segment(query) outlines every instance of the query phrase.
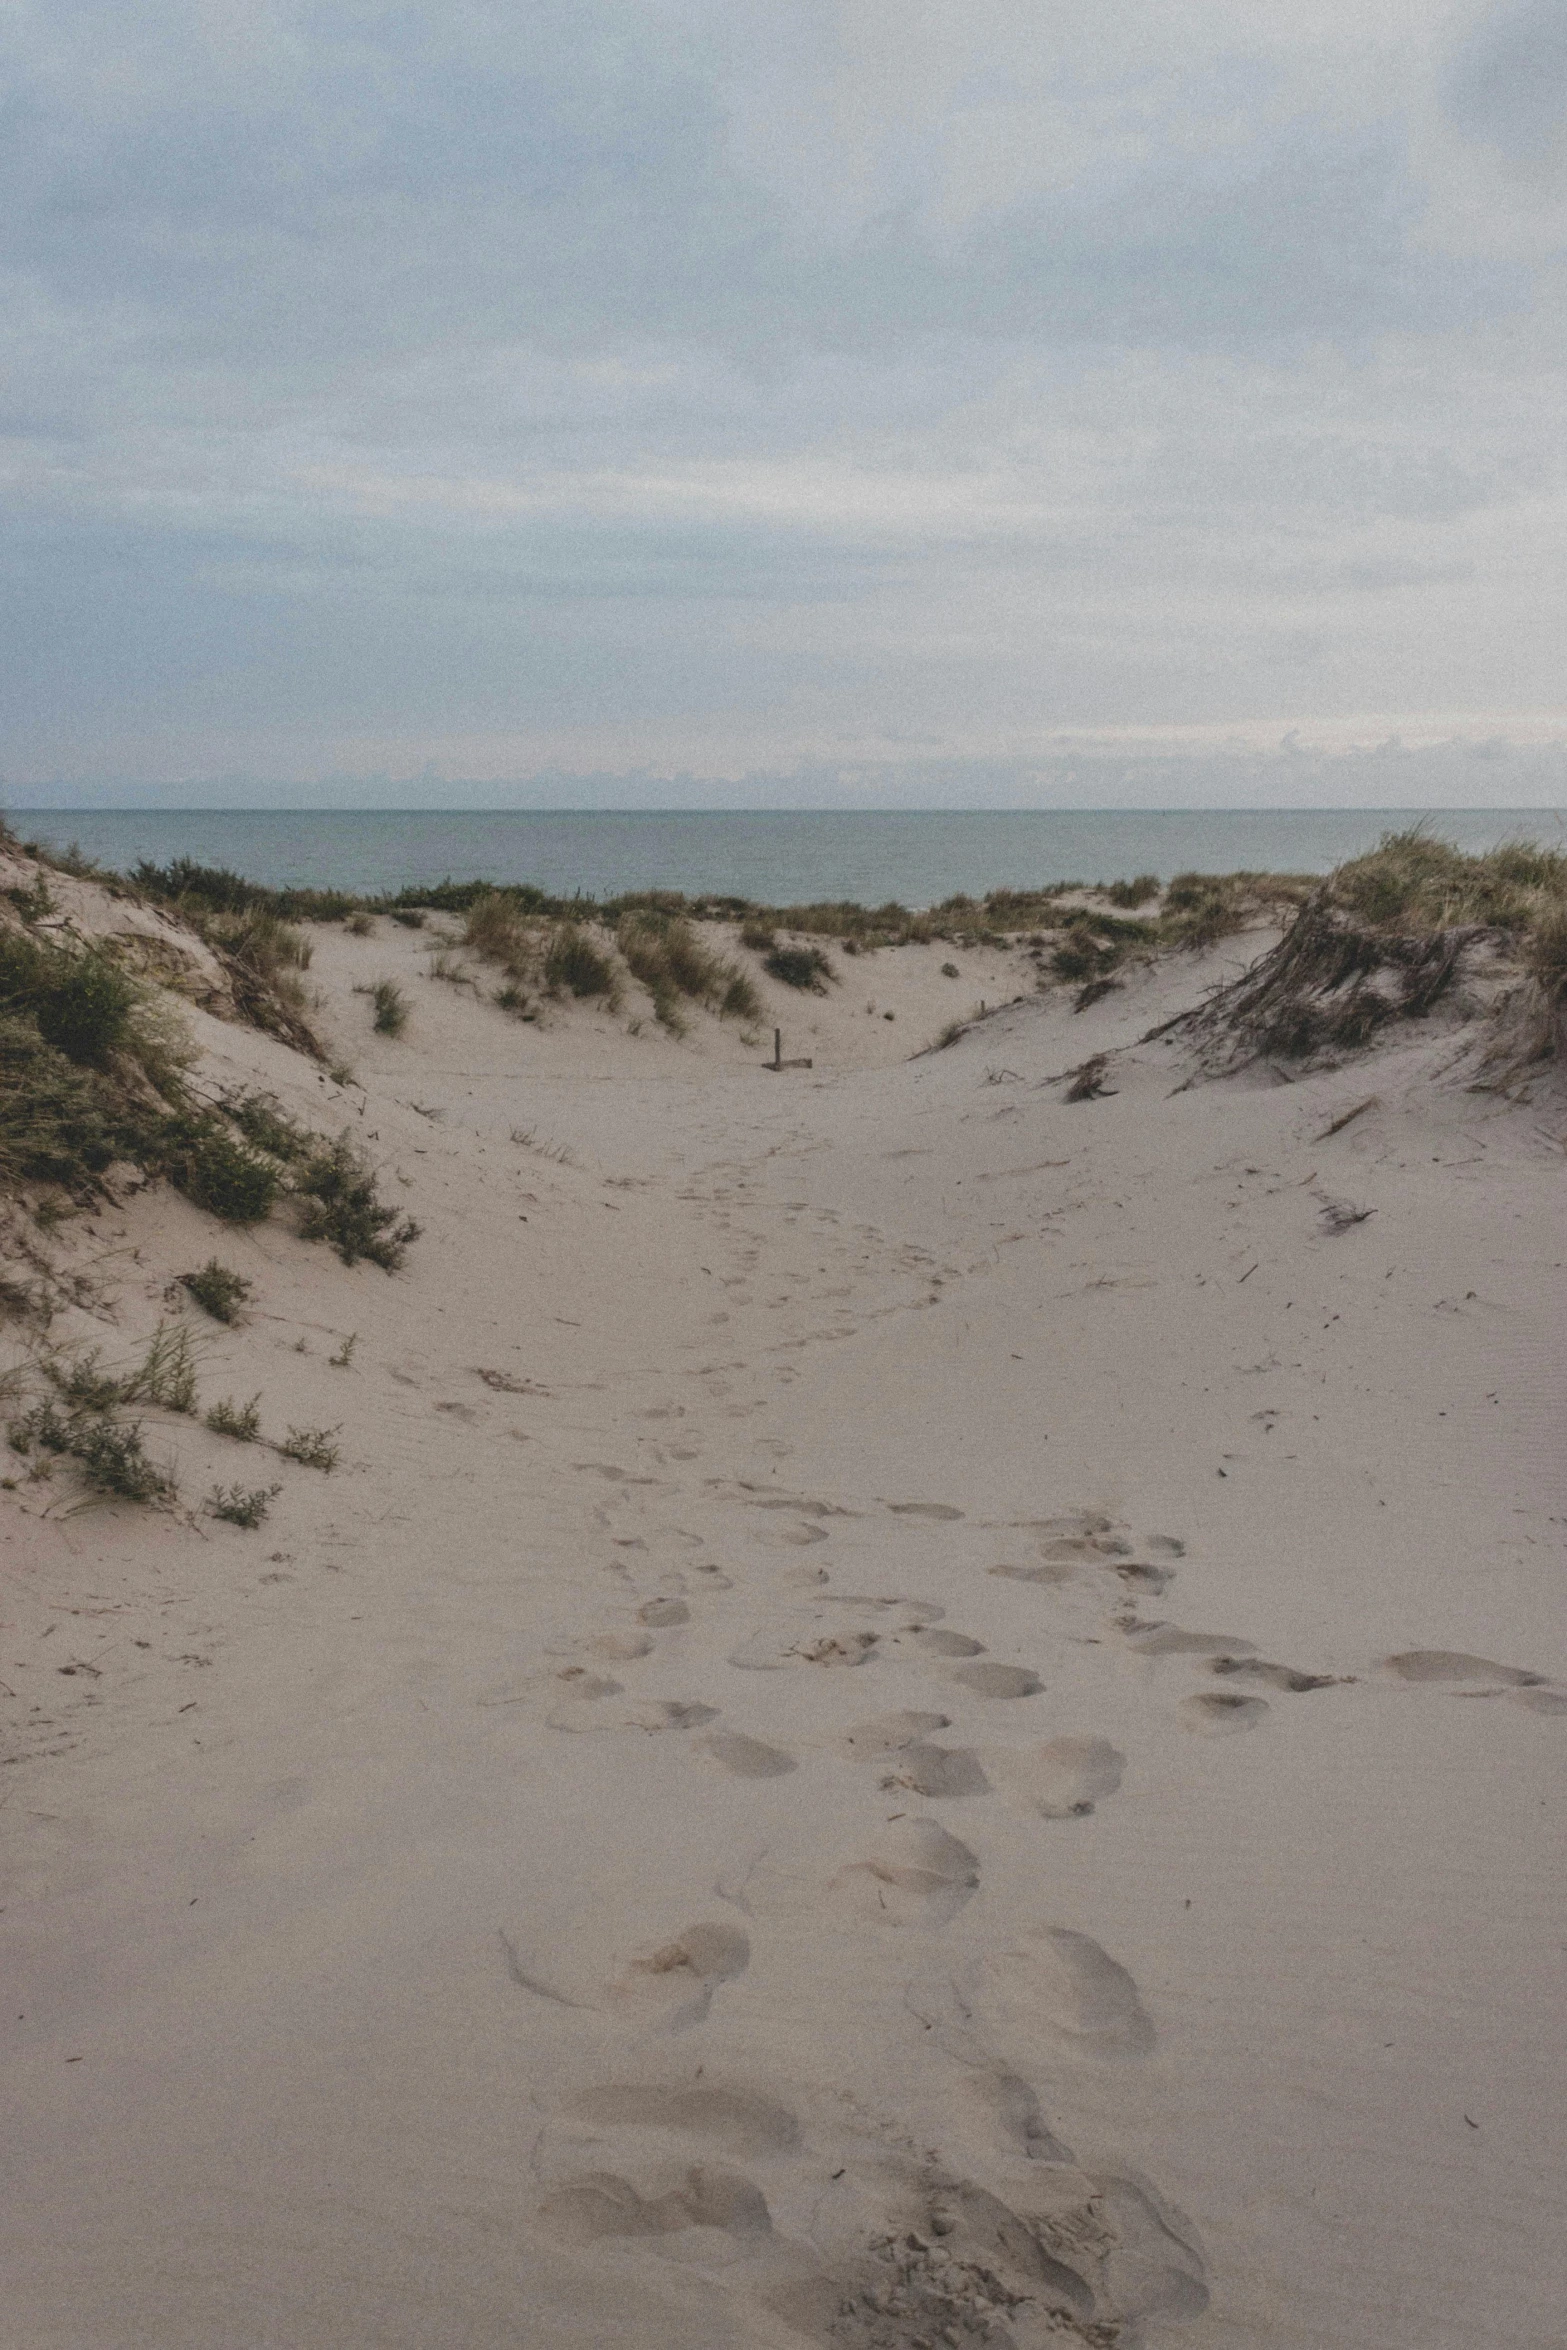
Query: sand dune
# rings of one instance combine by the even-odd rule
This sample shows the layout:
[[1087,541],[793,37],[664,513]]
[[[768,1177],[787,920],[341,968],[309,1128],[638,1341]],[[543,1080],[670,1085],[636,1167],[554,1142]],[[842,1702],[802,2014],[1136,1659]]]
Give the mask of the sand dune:
[[[703,1017],[683,1043],[580,1008],[527,1027],[426,971],[425,939],[320,933],[321,1027],[356,1084],[197,1008],[204,1082],[261,1085],[318,1128],[349,1124],[424,1230],[402,1273],[343,1268],[275,1222],[215,1243],[256,1292],[230,1329],[169,1287],[215,1248],[211,1223],[159,1188],[67,1227],[60,1245],[105,1301],[62,1316],[53,1335],[126,1351],[171,1315],[196,1341],[202,1400],[258,1395],[262,1426],[337,1430],[333,1472],[264,1460],[282,1486],[259,1530],[66,1501],[24,1481],[4,1501],[7,1743],[5,2341],[22,2350],[748,2350],[759,2344],[1185,2344],[1193,2350],[1542,2350],[1567,2341],[1561,1812],[1567,1765],[1559,1337],[1566,1324],[1559,1112],[1465,1089],[1446,1027],[1297,1083],[1197,1083],[1180,1037],[1142,1038],[1267,942],[1166,961],[1076,1016],[1002,951],[975,950],[955,983],[920,945],[868,957],[826,997],[769,999],[801,1071]],[[153,1411],[185,1492],[260,1472],[252,1449]],[[406,1036],[375,1037],[359,987],[392,974],[414,999]],[[907,1057],[983,996],[993,1008],[948,1050]],[[1104,1052],[1107,1090],[1072,1102],[1062,1075]]]

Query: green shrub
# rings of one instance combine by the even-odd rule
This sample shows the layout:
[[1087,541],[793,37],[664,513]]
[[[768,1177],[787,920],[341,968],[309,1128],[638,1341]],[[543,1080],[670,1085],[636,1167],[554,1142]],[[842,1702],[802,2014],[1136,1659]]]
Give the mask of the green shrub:
[[373,918],[368,912],[361,909],[349,915],[346,920],[344,926],[348,934],[358,937],[368,937],[375,933],[375,923]]
[[106,1494],[140,1503],[173,1497],[175,1488],[173,1477],[156,1466],[145,1454],[139,1423],[121,1423],[105,1418],[84,1420],[76,1425],[67,1449],[78,1460],[88,1485]]
[[765,956],[763,968],[776,980],[792,988],[820,993],[826,993],[825,982],[833,977],[831,966],[825,954],[817,947],[783,946],[775,948]]
[[1158,875],[1142,874],[1130,880],[1119,880],[1108,885],[1104,894],[1112,904],[1120,908],[1134,910],[1158,896],[1160,885]]
[[418,1236],[419,1228],[412,1218],[399,1220],[396,1209],[379,1199],[373,1169],[345,1132],[333,1143],[321,1145],[296,1175],[294,1189],[304,1204],[299,1228],[304,1238],[329,1240],[346,1266],[363,1257],[391,1272],[401,1264],[407,1247]]
[[612,1010],[618,1002],[620,992],[618,978],[612,961],[593,943],[575,922],[560,923],[552,935],[544,962],[544,984],[554,995],[566,990],[578,998],[604,997]]
[[74,953],[9,929],[0,931],[0,1010],[31,1017],[43,1041],[78,1065],[101,1067],[132,1042],[137,1011],[145,994],[107,955],[93,949]]
[[196,1376],[188,1332],[177,1324],[159,1324],[142,1364],[121,1382],[121,1401],[142,1401],[183,1414],[194,1413],[196,1402]]
[[211,1430],[242,1442],[256,1442],[259,1437],[259,1392],[246,1405],[240,1406],[231,1399],[225,1399],[209,1408],[205,1416],[205,1425]]
[[253,1291],[253,1283],[212,1258],[199,1271],[180,1275],[180,1282],[211,1317],[230,1326],[236,1321],[238,1308],[248,1301]]
[[276,1096],[266,1092],[232,1093],[223,1098],[223,1110],[254,1148],[288,1164],[306,1159],[316,1146],[317,1138],[284,1111]]
[[91,1192],[96,1178],[118,1157],[134,1157],[141,1137],[136,1118],[89,1072],[43,1041],[35,1020],[21,1014],[0,1015],[0,1182],[13,1183],[20,1179],[61,1184],[80,1197]]
[[248,1530],[258,1528],[266,1517],[270,1503],[282,1489],[278,1483],[265,1488],[245,1489],[237,1485],[226,1487],[215,1485],[204,1506],[208,1514],[215,1518]]
[[265,1220],[276,1201],[281,1184],[277,1168],[239,1143],[213,1121],[197,1125],[170,1169],[179,1185],[197,1205],[220,1219],[237,1224],[252,1224]]
[[340,1458],[340,1448],[333,1440],[338,1433],[336,1428],[300,1428],[291,1426],[286,1439],[275,1448],[282,1456],[329,1474]]
[[372,991],[374,1010],[373,1025],[376,1032],[396,1037],[402,1034],[406,1027],[409,1015],[408,1001],[395,981],[384,979],[376,983]]

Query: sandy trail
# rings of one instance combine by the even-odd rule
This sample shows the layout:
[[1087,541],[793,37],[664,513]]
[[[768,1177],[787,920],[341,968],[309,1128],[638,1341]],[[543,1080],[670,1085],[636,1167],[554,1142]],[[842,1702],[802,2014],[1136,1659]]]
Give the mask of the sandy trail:
[[[1563,1797],[1567,1770],[1559,1344],[1567,1298],[1550,1121],[1441,1079],[1452,1040],[1427,1037],[1298,1086],[1197,1085],[1166,1044],[1125,1052],[1106,1098],[1068,1106],[1055,1072],[1134,1038],[1212,978],[1211,964],[1170,965],[1085,1014],[1021,1003],[930,1058],[903,1061],[943,994],[928,955],[878,958],[870,993],[908,1000],[901,1041],[857,1004],[815,1008],[817,1068],[776,1078],[716,1029],[677,1049],[576,1015],[542,1037],[431,984],[406,1041],[369,1044],[351,986],[416,948],[324,937],[317,964],[366,1090],[338,1096],[278,1046],[202,1021],[213,1065],[365,1135],[427,1229],[402,1276],[339,1269],[273,1226],[220,1250],[259,1284],[245,1327],[201,1326],[203,1397],[261,1391],[266,1421],[342,1425],[342,1466],[290,1475],[263,1531],[8,1509],[5,1680],[17,1697],[6,1815],[6,2340],[29,2350],[362,2350],[1052,2342],[1536,2350],[1565,2342]],[[77,1238],[118,1280],[129,1334],[212,1234],[179,1200],[149,1195]],[[236,1469],[234,1447],[171,1422],[188,1490]]]

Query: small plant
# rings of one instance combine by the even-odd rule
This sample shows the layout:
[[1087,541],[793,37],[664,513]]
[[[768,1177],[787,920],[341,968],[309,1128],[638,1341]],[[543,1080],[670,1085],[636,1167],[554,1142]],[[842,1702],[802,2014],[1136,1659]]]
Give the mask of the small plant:
[[143,1446],[140,1423],[122,1423],[108,1417],[87,1416],[73,1422],[65,1449],[78,1461],[88,1485],[108,1495],[143,1503],[174,1497],[174,1479],[148,1459]]
[[121,1401],[142,1401],[183,1414],[194,1414],[197,1396],[195,1364],[192,1358],[188,1331],[178,1325],[160,1324],[152,1339],[142,1365],[121,1383]]
[[345,1336],[338,1351],[327,1358],[331,1367],[350,1368],[358,1342],[358,1332],[353,1332]]
[[763,954],[770,952],[776,945],[776,932],[764,922],[750,918],[742,924],[739,935],[740,944],[752,952]]
[[746,974],[736,971],[725,988],[718,1007],[720,1017],[754,1021],[762,1015],[763,1006],[754,984]]
[[426,917],[423,911],[411,908],[391,908],[389,917],[398,925],[411,930],[419,930],[425,926]]
[[281,1184],[276,1168],[215,1126],[197,1127],[179,1158],[176,1176],[194,1203],[220,1219],[237,1224],[254,1224],[265,1220],[276,1201]]
[[376,983],[371,993],[374,1008],[373,1025],[376,1032],[395,1037],[401,1035],[406,1028],[409,1015],[408,1001],[395,981],[383,979]]
[[431,954],[426,974],[428,978],[461,987],[472,987],[476,985],[472,974],[457,955],[443,947]]
[[302,1428],[290,1426],[286,1439],[275,1448],[281,1456],[330,1474],[340,1458],[340,1446],[332,1440],[340,1432],[335,1428]]
[[253,1282],[212,1259],[198,1271],[179,1276],[182,1285],[211,1317],[224,1324],[231,1325],[236,1321],[239,1307],[248,1301],[253,1291]]
[[1119,880],[1108,885],[1104,893],[1111,904],[1121,909],[1134,910],[1158,896],[1160,885],[1157,875],[1141,874],[1130,880]]
[[957,979],[960,975],[959,966],[952,962],[946,961],[940,967],[941,976],[951,979]]
[[255,1149],[287,1164],[303,1160],[315,1146],[317,1138],[284,1111],[276,1095],[258,1091],[225,1095],[222,1106],[247,1142]]
[[967,1023],[960,1019],[955,1019],[945,1025],[939,1034],[932,1049],[939,1051],[947,1049],[966,1033]]
[[826,993],[825,983],[834,976],[828,958],[818,947],[774,947],[764,958],[764,969],[776,980],[792,988],[820,993]]
[[29,1411],[8,1423],[7,1436],[10,1449],[26,1458],[37,1448],[53,1453],[63,1453],[68,1449],[70,1432],[68,1425],[52,1399],[45,1398],[31,1407]]
[[304,1204],[299,1231],[305,1239],[327,1239],[336,1249],[343,1264],[352,1266],[361,1256],[391,1272],[401,1264],[407,1247],[419,1234],[419,1225],[411,1218],[398,1219],[397,1211],[378,1197],[373,1170],[345,1133],[335,1143],[322,1145],[296,1178],[296,1189]]
[[117,1376],[101,1372],[99,1368],[101,1349],[94,1348],[69,1363],[51,1359],[44,1364],[45,1376],[73,1411],[108,1412],[127,1399],[128,1382]]
[[215,1518],[248,1530],[258,1528],[266,1517],[270,1503],[283,1488],[275,1483],[269,1487],[249,1489],[236,1485],[227,1487],[215,1484],[204,1505],[208,1514]]
[[524,987],[514,980],[510,980],[496,991],[492,999],[498,1007],[526,1022],[532,1022],[538,1019],[537,1007],[533,1005]]
[[258,1441],[260,1431],[259,1412],[260,1392],[242,1407],[232,1399],[225,1399],[211,1406],[205,1416],[205,1424],[209,1430],[246,1443]]
[[361,908],[349,915],[344,923],[345,930],[351,935],[362,938],[374,935],[376,927],[372,916]]
[[614,965],[576,923],[564,922],[556,929],[544,959],[544,978],[547,989],[556,994],[567,991],[579,998],[606,997],[612,1010],[618,1005],[620,990]]

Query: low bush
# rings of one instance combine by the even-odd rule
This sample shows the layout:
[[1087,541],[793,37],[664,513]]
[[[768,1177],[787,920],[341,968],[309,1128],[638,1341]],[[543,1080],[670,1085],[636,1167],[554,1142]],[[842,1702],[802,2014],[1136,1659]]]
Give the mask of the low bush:
[[818,947],[778,946],[765,956],[763,967],[775,980],[794,989],[826,993],[826,984],[833,976],[828,958]]
[[546,988],[555,995],[567,991],[579,999],[602,997],[613,1010],[620,1000],[619,978],[612,961],[575,922],[564,922],[554,930],[544,959],[543,975]]
[[333,1143],[322,1144],[295,1174],[293,1188],[302,1205],[300,1232],[305,1239],[324,1239],[335,1248],[343,1264],[351,1266],[362,1257],[389,1271],[397,1270],[420,1228],[412,1218],[399,1218],[396,1209],[379,1198],[374,1169],[345,1132]]
[[373,1011],[373,1025],[376,1032],[395,1037],[401,1035],[406,1028],[409,1015],[408,1001],[395,981],[383,979],[375,984],[372,991]]
[[278,1483],[265,1488],[245,1489],[237,1485],[226,1487],[215,1485],[204,1504],[208,1515],[247,1530],[253,1530],[261,1525],[267,1514],[270,1503],[282,1489]]
[[286,1439],[275,1447],[281,1456],[328,1473],[334,1469],[340,1457],[340,1448],[334,1440],[339,1431],[334,1428],[303,1428],[291,1426]]
[[221,1323],[231,1325],[236,1321],[239,1307],[248,1301],[253,1291],[253,1282],[212,1259],[198,1271],[179,1276],[181,1284],[210,1316]]
[[279,1171],[268,1160],[239,1142],[213,1119],[191,1120],[169,1155],[169,1170],[177,1184],[200,1207],[221,1220],[242,1225],[264,1222],[274,1206],[282,1186]]
[[1113,906],[1133,911],[1158,896],[1160,887],[1158,875],[1142,874],[1131,879],[1113,882],[1106,887],[1104,894]]
[[77,1065],[100,1068],[135,1042],[136,1016],[146,1000],[144,991],[104,953],[90,949],[75,953],[7,928],[0,932],[0,1012],[30,1018],[44,1042]]
[[205,1416],[205,1425],[212,1431],[242,1442],[259,1441],[259,1393],[242,1406],[231,1399],[225,1399],[211,1406]]

